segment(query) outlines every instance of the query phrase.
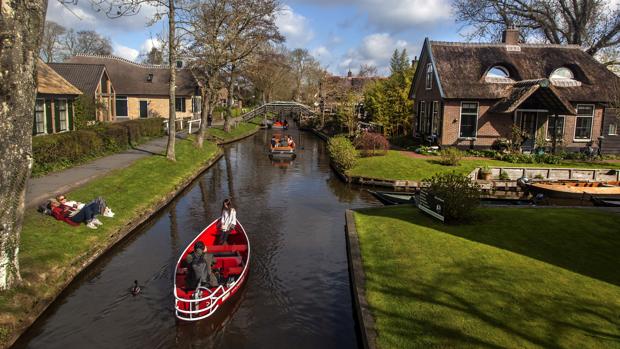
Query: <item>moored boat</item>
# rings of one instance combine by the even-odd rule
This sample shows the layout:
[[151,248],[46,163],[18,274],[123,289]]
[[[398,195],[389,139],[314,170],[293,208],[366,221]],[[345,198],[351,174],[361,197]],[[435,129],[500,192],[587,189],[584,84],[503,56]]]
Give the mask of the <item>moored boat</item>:
[[556,198],[580,198],[594,196],[599,197],[620,196],[620,182],[615,181],[609,182],[594,182],[565,181],[561,182],[535,182],[527,183],[528,190],[537,193],[541,193],[549,197]]
[[381,202],[385,205],[390,205],[411,204],[415,204],[415,193],[401,192],[395,192],[375,191],[367,190]]
[[[178,319],[186,321],[195,321],[207,318],[215,313],[218,308],[240,289],[249,272],[250,250],[249,240],[246,231],[238,221],[235,229],[230,233],[227,245],[215,245],[218,236],[217,219],[200,233],[186,248],[181,255],[176,266],[174,284],[175,308],[175,314]],[[185,284],[187,269],[183,264],[187,255],[193,252],[194,245],[199,241],[203,242],[207,248],[207,253],[213,254],[215,263],[212,269],[219,271],[220,286],[212,287],[205,285],[200,285],[194,290],[188,289]]]
[[620,196],[618,197],[598,197],[594,196],[590,198],[592,202],[595,206],[608,207],[620,207]]

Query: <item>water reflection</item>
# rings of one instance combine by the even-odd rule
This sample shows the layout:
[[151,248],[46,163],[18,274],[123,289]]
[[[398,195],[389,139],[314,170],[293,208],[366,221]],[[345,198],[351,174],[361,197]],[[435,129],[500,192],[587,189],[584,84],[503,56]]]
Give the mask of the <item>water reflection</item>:
[[[362,207],[377,203],[369,194],[347,187],[332,174],[323,141],[311,135],[289,129],[299,146],[298,157],[285,168],[274,167],[267,153],[271,131],[262,131],[254,136],[225,148],[225,156],[206,172],[176,200],[137,232],[98,262],[72,285],[53,307],[26,333],[16,346],[20,348],[71,348],[85,345],[90,348],[195,347],[242,348],[285,347],[306,348],[354,348],[358,346],[353,318],[344,235],[344,209],[352,207]],[[230,304],[231,310],[221,313],[222,323],[205,321],[197,325],[178,326],[173,313],[173,269],[181,251],[201,229],[218,216],[222,201],[229,196],[233,197],[240,220],[248,232],[252,250],[250,273],[238,302]],[[128,289],[135,278],[145,285],[144,292],[136,297],[127,297]]]

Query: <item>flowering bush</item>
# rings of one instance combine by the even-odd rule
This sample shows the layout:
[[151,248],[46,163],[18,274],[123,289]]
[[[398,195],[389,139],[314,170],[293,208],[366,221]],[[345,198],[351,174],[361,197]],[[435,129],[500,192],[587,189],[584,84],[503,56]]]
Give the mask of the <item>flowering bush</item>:
[[389,148],[389,143],[386,138],[382,135],[378,133],[364,132],[356,138],[355,143],[355,147],[360,150],[361,155],[366,157],[369,156],[386,155]]

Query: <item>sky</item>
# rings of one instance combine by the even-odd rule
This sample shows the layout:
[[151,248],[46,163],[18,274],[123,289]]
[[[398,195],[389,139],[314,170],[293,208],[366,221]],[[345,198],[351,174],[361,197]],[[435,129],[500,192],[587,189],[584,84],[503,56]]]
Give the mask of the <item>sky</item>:
[[[406,49],[411,59],[419,55],[425,37],[435,40],[450,41],[463,41],[461,25],[456,23],[451,7],[451,0],[282,0],[282,5],[276,20],[279,29],[286,39],[285,45],[290,48],[305,48],[334,75],[345,75],[349,69],[355,74],[362,63],[376,66],[381,74],[388,74],[389,61],[394,49]],[[156,8],[143,5],[138,15],[111,19],[93,9],[89,0],[78,1],[77,5],[62,5],[58,1],[50,0],[46,18],[74,30],[94,30],[111,39],[115,55],[132,60],[140,60],[140,53],[148,51],[152,47],[163,27],[162,22],[150,23],[157,12]]]

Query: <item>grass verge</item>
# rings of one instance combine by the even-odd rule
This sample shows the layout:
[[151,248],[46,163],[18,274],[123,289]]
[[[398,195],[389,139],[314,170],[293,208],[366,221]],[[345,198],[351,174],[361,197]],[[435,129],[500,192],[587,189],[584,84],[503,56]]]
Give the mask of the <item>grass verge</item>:
[[207,130],[208,134],[215,137],[223,142],[227,142],[235,140],[251,134],[255,132],[259,129],[259,125],[261,118],[258,117],[253,119],[248,122],[240,122],[235,128],[231,129],[231,132],[225,132],[222,127],[212,127]]
[[176,162],[170,162],[163,156],[151,156],[137,161],[129,167],[115,171],[67,194],[70,199],[87,202],[98,196],[103,196],[117,215],[113,218],[100,218],[105,224],[97,230],[91,230],[82,225],[75,227],[38,213],[34,209],[26,211],[20,244],[20,265],[23,282],[20,286],[13,290],[0,293],[0,346],[4,347],[16,332],[30,324],[42,309],[53,300],[67,282],[81,271],[86,261],[118,240],[120,232],[129,224],[148,212],[178,188],[181,184],[194,177],[201,168],[216,156],[218,149],[216,145],[206,141],[202,150],[194,147],[191,140],[177,140],[176,149]]
[[357,162],[356,166],[346,172],[349,176],[381,179],[402,180],[421,180],[429,177],[437,173],[450,172],[454,171],[461,174],[469,174],[474,168],[487,165],[491,167],[496,166],[509,167],[552,168],[564,167],[575,168],[601,168],[620,169],[620,163],[594,163],[574,161],[566,161],[559,165],[541,164],[527,164],[511,163],[503,161],[483,158],[477,159],[467,159],[461,160],[459,166],[447,166],[439,164],[436,159],[427,159],[410,157],[399,151],[389,151],[387,155],[383,156],[360,158]]
[[410,206],[361,210],[355,213],[366,280],[366,296],[375,319],[378,346],[382,348],[477,347],[500,348],[538,348],[542,347],[585,348],[620,348],[620,275],[617,271],[620,260],[619,214],[590,210],[560,209],[521,209],[495,208],[479,209],[477,221],[467,225],[449,226],[432,219]]

